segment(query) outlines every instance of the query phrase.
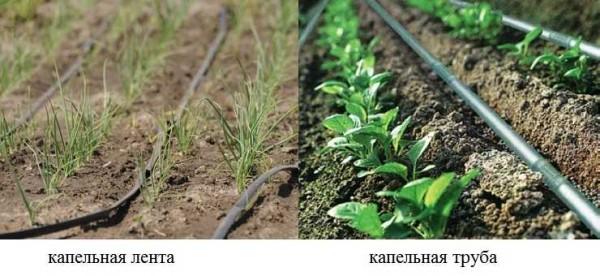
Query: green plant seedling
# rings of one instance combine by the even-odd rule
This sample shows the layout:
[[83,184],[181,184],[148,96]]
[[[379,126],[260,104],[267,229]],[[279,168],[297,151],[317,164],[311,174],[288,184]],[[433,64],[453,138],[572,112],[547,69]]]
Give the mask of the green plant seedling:
[[394,210],[380,213],[376,205],[372,203],[367,204],[354,202],[350,202],[339,204],[328,211],[328,215],[335,218],[349,221],[351,227],[374,238],[399,238],[418,237],[429,239],[442,237],[446,227],[447,222],[463,191],[480,173],[477,169],[469,170],[463,177],[456,179],[454,173],[445,173],[435,179],[429,178],[421,178],[410,182],[395,191],[382,191],[377,193],[378,196],[392,198],[395,203]]
[[543,30],[541,27],[536,27],[535,29],[526,34],[523,40],[515,44],[510,44],[512,43],[505,44],[498,46],[498,49],[508,51],[508,54],[516,56],[518,59],[519,64],[529,66],[532,64],[535,58],[529,52],[529,48],[530,44],[538,38],[542,34]]
[[458,16],[452,13],[441,18],[446,24],[453,28],[452,34],[460,38],[475,40],[483,40],[489,43],[495,43],[499,34],[501,33],[503,27],[502,22],[502,15],[493,11],[490,5],[486,3],[480,3],[458,10]]
[[580,37],[575,46],[565,51],[559,55],[552,53],[546,53],[539,56],[533,61],[530,68],[531,70],[535,69],[538,65],[543,64],[549,67],[551,73],[555,76],[558,81],[557,86],[565,86],[570,85],[574,86],[576,91],[581,92],[585,91],[588,87],[588,83],[587,79],[590,74],[588,64],[588,57],[582,54],[580,46],[582,40]]
[[379,92],[391,78],[391,74],[387,72],[379,73],[375,73],[374,67],[375,65],[375,57],[371,54],[358,62],[354,73],[345,77],[345,82],[333,80],[324,82],[314,89],[329,94],[336,95],[339,99],[338,104],[345,106],[348,112],[352,114],[358,115],[362,122],[366,122],[368,116],[376,113],[380,108],[377,99]]
[[172,144],[170,131],[166,127],[166,122],[162,122],[161,125],[162,130],[165,136],[165,141],[151,170],[150,175],[146,178],[146,172],[143,161],[138,162],[138,173],[141,180],[142,178],[142,189],[141,189],[144,200],[148,205],[153,205],[158,199],[160,195],[167,187],[167,180],[174,165],[174,162],[172,152],[173,146]]
[[4,114],[4,112],[0,112],[0,157],[8,157],[13,151],[17,146],[18,142],[13,129],[13,124],[9,123]]
[[456,9],[446,0],[406,0],[407,4],[425,12],[433,15],[437,17],[443,17],[449,14],[456,13]]
[[52,102],[46,110],[46,127],[44,131],[44,139],[40,149],[36,149],[28,145],[29,149],[33,152],[44,184],[45,192],[49,194],[57,193],[59,184],[65,178],[70,176],[91,157],[111,128],[113,118],[117,110],[108,97],[106,96],[101,114],[97,114],[93,109],[87,98],[87,87],[84,81],[84,87],[80,103],[75,103],[65,98],[61,86],[59,89],[62,101],[62,106],[58,107]]
[[487,3],[479,3],[460,9],[456,9],[448,0],[406,0],[409,5],[435,16],[441,19],[443,23],[452,29],[451,34],[460,38],[475,40],[482,40],[491,43],[495,43],[499,34],[501,33],[503,27],[502,22],[502,16],[500,13],[493,11],[491,6]]
[[36,222],[37,210],[29,200],[27,197],[19,179],[18,176],[15,176],[15,184],[20,198],[28,214],[29,221],[31,226],[33,226],[37,224]]
[[177,148],[184,154],[188,154],[192,146],[194,141],[199,134],[200,130],[199,114],[197,109],[193,108],[191,109],[186,109],[180,119],[176,122],[174,124],[172,128],[173,133],[177,141]]

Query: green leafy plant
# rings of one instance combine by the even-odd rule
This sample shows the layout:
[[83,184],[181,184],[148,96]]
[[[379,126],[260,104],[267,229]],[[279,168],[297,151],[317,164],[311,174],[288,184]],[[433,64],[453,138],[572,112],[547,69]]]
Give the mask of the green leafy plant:
[[471,181],[479,175],[479,170],[470,170],[462,177],[457,179],[454,173],[445,173],[435,179],[429,178],[422,178],[414,180],[394,191],[382,191],[377,193],[377,196],[391,198],[394,202],[394,208],[390,211],[379,212],[376,203],[366,203],[350,202],[339,204],[328,211],[328,215],[340,219],[349,221],[351,227],[374,238],[395,238],[420,237],[428,239],[442,237],[452,211],[465,188],[469,185]]
[[565,51],[559,55],[552,53],[546,53],[539,56],[534,60],[530,67],[533,71],[540,64],[546,65],[550,70],[550,71],[558,80],[557,86],[563,86],[571,84],[574,85],[577,91],[584,91],[588,86],[587,78],[590,74],[588,56],[582,54],[580,46],[582,40],[579,38],[575,46]]
[[[447,219],[460,194],[476,173],[471,171],[463,178],[456,180],[453,173],[445,174],[436,179],[420,177],[434,167],[433,165],[421,166],[420,160],[434,136],[433,132],[416,141],[405,139],[404,135],[411,122],[411,116],[398,123],[398,107],[385,110],[379,94],[391,77],[390,72],[376,73],[374,48],[378,39],[372,40],[367,47],[362,45],[357,35],[358,19],[354,13],[351,1],[339,0],[333,1],[326,11],[325,23],[320,32],[321,36],[318,43],[327,49],[328,57],[321,67],[333,75],[335,79],[322,82],[315,90],[336,96],[338,104],[344,107],[345,113],[332,115],[323,120],[323,126],[337,135],[329,141],[323,151],[335,151],[343,153],[346,157],[342,163],[352,163],[358,170],[357,177],[364,177],[371,175],[399,179],[401,183],[408,183],[395,191],[387,191],[376,194],[382,197],[393,197],[396,203],[394,211],[379,213],[377,204],[352,202],[342,203],[329,210],[328,215],[341,219],[350,221],[350,226],[374,238],[401,238],[419,236],[426,238],[440,237],[444,232]],[[479,5],[472,9],[457,12],[448,1],[410,1],[426,11],[449,20],[455,20],[456,35],[489,40],[494,39],[498,32],[498,15],[492,12],[489,6]],[[448,16],[455,15],[454,19]]]
[[340,136],[331,139],[324,150],[335,150],[345,152],[348,156],[343,162],[347,163],[353,160],[353,165],[361,169],[357,176],[362,177],[373,174],[383,174],[394,175],[405,180],[415,179],[418,175],[433,168],[431,165],[420,170],[418,161],[428,146],[434,134],[428,135],[413,144],[403,138],[404,133],[409,125],[411,118],[409,117],[400,124],[390,130],[391,124],[395,121],[398,111],[397,107],[384,113],[372,116],[368,122],[364,123],[354,114],[347,115],[339,114],[333,115],[323,120],[323,125]]
[[448,17],[443,20],[453,28],[452,34],[460,38],[476,40],[483,40],[494,44],[502,30],[502,15],[493,11],[490,5],[486,3],[479,3],[466,8],[460,9],[458,13],[459,17]]
[[493,11],[491,6],[487,3],[479,3],[460,9],[454,8],[453,5],[446,0],[407,0],[408,4],[425,12],[433,15],[439,18],[448,26],[452,29],[451,34],[460,38],[475,40],[483,40],[489,43],[495,43],[503,28],[502,21],[502,16],[500,13]]
[[498,49],[508,51],[509,55],[513,55],[518,58],[519,64],[529,66],[532,64],[535,59],[535,57],[529,53],[529,48],[530,44],[534,41],[541,35],[543,31],[541,27],[537,27],[530,32],[526,34],[523,40],[515,44],[508,43],[498,46]]
[[364,110],[363,114],[358,114],[364,123],[368,116],[376,113],[382,107],[378,104],[377,97],[379,92],[391,78],[391,74],[387,72],[379,73],[375,73],[375,56],[371,53],[358,62],[354,74],[350,74],[345,77],[345,81],[331,80],[325,81],[314,89],[325,93],[334,95],[339,98],[338,103],[351,111],[360,112]]

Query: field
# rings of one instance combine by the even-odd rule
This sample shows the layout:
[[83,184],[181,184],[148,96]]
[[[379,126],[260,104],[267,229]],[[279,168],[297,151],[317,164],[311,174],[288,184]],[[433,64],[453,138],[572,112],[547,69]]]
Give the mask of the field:
[[[296,75],[297,5],[296,1],[197,1],[191,0],[157,1],[97,1],[30,1],[28,7],[17,1],[8,1],[0,12],[1,37],[0,116],[0,234],[53,225],[118,205],[105,215],[60,231],[49,231],[43,238],[210,238],[221,220],[238,199],[249,182],[275,165],[294,165],[297,161],[297,80]],[[297,209],[299,192],[294,175],[280,173],[271,179],[229,232],[228,238],[297,238]],[[77,69],[67,81],[59,82],[70,68]],[[36,102],[42,103],[39,109],[35,109]]]
[[[519,239],[524,238],[592,238],[591,233],[577,218],[543,183],[541,174],[531,171],[494,133],[381,19],[364,1],[355,1],[353,5],[358,19],[359,38],[365,45],[376,36],[379,40],[373,51],[376,61],[374,74],[388,72],[390,76],[378,93],[381,112],[398,106],[397,124],[410,117],[410,125],[405,132],[407,142],[432,137],[419,162],[436,166],[424,174],[434,178],[447,171],[463,175],[473,168],[481,172],[460,195],[446,225],[444,219],[438,217],[402,218],[415,223],[407,225],[413,229],[395,229],[390,237],[483,238]],[[597,90],[600,70],[596,61],[588,62],[589,81],[582,85],[557,85],[556,76],[545,70],[530,70],[519,65],[518,60],[496,46],[521,40],[524,34],[504,28],[496,43],[464,39],[450,33],[450,29],[435,17],[408,5],[403,1],[380,0],[381,4],[427,49],[474,91],[507,122],[578,187],[596,207],[600,207],[600,97]],[[358,114],[348,100],[336,98],[334,89],[323,88],[323,82],[341,77],[322,65],[333,59],[322,42],[328,34],[322,22],[320,27],[302,50],[300,58],[300,130],[300,148],[302,192],[300,198],[299,232],[301,238],[334,239],[381,237],[382,232],[367,225],[367,220],[378,221],[377,212],[367,216],[367,203],[374,203],[384,211],[403,213],[398,204],[400,195],[393,195],[397,205],[388,197],[404,183],[398,176],[406,177],[405,165],[379,167],[365,176],[361,171],[370,164],[363,160],[349,162],[348,149],[360,146],[332,140],[336,131],[329,120],[333,114]],[[505,3],[514,1],[493,1],[523,18],[536,18],[545,23],[559,17],[571,24],[561,31],[573,31],[574,25],[587,41],[597,41],[598,16],[590,17],[594,4],[587,5],[591,10],[580,16],[561,16],[565,11],[532,10],[524,5],[512,5]],[[529,50],[539,55],[545,51],[559,51],[555,45],[537,39]],[[428,233],[438,223],[444,223],[445,232],[432,235]],[[347,134],[369,131],[352,129],[342,135],[349,139],[359,139]],[[559,3],[565,10],[572,10],[564,1],[531,1]],[[382,221],[388,215],[379,213]],[[345,202],[352,202],[353,209]],[[334,150],[323,150],[326,146]]]

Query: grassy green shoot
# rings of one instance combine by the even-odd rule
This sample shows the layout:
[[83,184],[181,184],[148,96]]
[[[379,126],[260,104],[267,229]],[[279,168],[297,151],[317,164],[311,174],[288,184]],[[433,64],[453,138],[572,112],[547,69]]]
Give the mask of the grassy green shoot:
[[279,86],[283,83],[286,69],[289,64],[289,35],[296,21],[296,10],[295,1],[278,1],[278,24],[276,29],[269,41],[269,45],[265,46],[251,23],[251,29],[255,37],[257,57],[255,71],[252,77],[241,64],[244,80],[241,86],[241,90],[234,94],[234,113],[235,117],[233,122],[229,122],[222,110],[216,103],[208,101],[216,112],[225,137],[225,147],[221,149],[225,160],[234,175],[237,187],[240,192],[244,189],[249,178],[256,173],[265,159],[266,151],[269,147],[266,143],[273,133],[276,126],[281,123],[285,115],[271,122],[277,104],[275,94]]
[[46,125],[43,144],[40,149],[30,148],[34,153],[43,182],[46,193],[51,194],[56,193],[60,184],[64,178],[71,176],[74,172],[90,158],[110,129],[116,109],[106,95],[101,113],[97,114],[93,109],[87,98],[86,86],[84,81],[84,88],[81,101],[77,104],[65,98],[61,88],[62,107],[58,107],[52,102],[46,110]]
[[[13,166],[13,170],[15,177],[15,186],[16,184],[17,191],[26,210],[27,210],[28,216],[31,226],[37,225],[36,221],[37,211],[34,205],[29,200],[26,195],[24,190],[22,187],[21,182]],[[12,163],[10,166],[12,167]]]
[[[130,105],[139,95],[154,71],[162,65],[169,54],[169,47],[173,41],[176,32],[183,23],[189,6],[190,1],[186,0],[179,4],[154,0],[154,13],[149,26],[155,26],[155,30],[146,26],[142,26],[134,21],[137,19],[136,12],[127,9],[121,13],[121,19],[118,19],[112,33],[123,34],[124,46],[119,54],[121,78],[126,102],[126,105]],[[128,32],[127,28],[132,28]]]
[[32,137],[35,133],[36,127],[36,122],[31,122],[26,125],[20,129],[14,129],[14,124],[6,117],[4,113],[0,111],[0,159],[6,159],[12,154],[16,152],[21,149],[25,142],[28,137]]
[[43,2],[43,0],[0,0],[0,11],[3,13],[7,13],[8,16],[12,17],[16,20],[28,20],[32,19],[35,15],[37,9]]
[[12,124],[8,122],[4,114],[4,112],[0,112],[0,157],[7,157],[14,151],[18,144],[15,135],[12,130]]
[[189,153],[195,140],[198,136],[200,131],[200,110],[194,107],[185,110],[182,116],[179,121],[175,122],[172,127],[172,132],[177,141],[177,149],[185,155]]
[[21,38],[15,36],[13,39],[13,47],[7,51],[0,53],[0,96],[7,94],[14,90],[20,83],[28,78],[35,67],[36,56],[36,50],[32,48]]
[[[0,96],[8,94],[19,87],[21,83],[29,78],[41,60],[53,60],[56,50],[66,35],[71,29],[72,24],[75,19],[80,16],[82,11],[77,10],[66,0],[60,0],[56,2],[56,8],[53,15],[39,30],[40,36],[37,37],[27,33],[23,33],[7,32],[2,38],[10,42],[8,50],[0,52]],[[22,5],[25,11],[31,7],[36,7],[42,1],[34,0],[13,1],[8,1],[8,5],[14,5],[19,6],[14,10],[18,11]]]
[[[161,149],[154,165],[151,170],[151,175],[147,178],[140,174],[141,179],[145,179],[142,187],[142,194],[145,202],[150,205],[154,204],[160,195],[165,189],[167,180],[174,163],[172,151],[173,151],[173,145],[171,137],[171,128],[168,121],[165,119],[161,119],[160,125],[161,129],[166,136],[164,145]],[[144,164],[142,160],[138,166],[141,173],[145,172]]]

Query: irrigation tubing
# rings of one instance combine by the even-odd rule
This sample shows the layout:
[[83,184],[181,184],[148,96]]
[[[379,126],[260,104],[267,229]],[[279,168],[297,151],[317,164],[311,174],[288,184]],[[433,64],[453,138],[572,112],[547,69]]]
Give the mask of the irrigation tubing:
[[[139,193],[146,180],[147,176],[151,174],[154,166],[166,141],[166,135],[163,130],[159,130],[158,138],[154,145],[152,155],[146,163],[145,170],[139,172],[136,183],[132,189],[123,197],[109,207],[86,215],[54,224],[42,226],[14,232],[0,234],[0,239],[18,239],[34,237],[60,231],[74,227],[90,224],[95,222],[108,221],[117,215],[121,209],[129,204]],[[223,43],[228,30],[227,18],[228,14],[224,7],[219,14],[219,29],[217,35],[211,44],[208,52],[181,100],[177,111],[175,121],[179,119],[191,97],[202,83],[210,67]]]
[[309,14],[313,14],[309,21],[301,33],[299,39],[299,47],[302,48],[308,38],[313,31],[318,22],[319,19],[323,11],[327,5],[329,1],[330,0],[320,0],[314,7],[314,12],[310,12]]
[[429,52],[397,21],[375,0],[364,0],[386,23],[393,31],[401,37],[404,42],[426,62],[432,67],[433,71],[447,83],[463,101],[467,103],[506,144],[513,151],[534,171],[540,172],[543,176],[545,183],[558,197],[565,204],[574,212],[596,237],[600,237],[600,210],[590,201],[564,176],[547,160],[529,144],[516,132],[491,108],[477,95],[454,75],[437,59]]
[[252,182],[242,194],[240,198],[231,209],[230,209],[213,234],[212,239],[225,239],[230,230],[244,211],[248,209],[253,202],[261,188],[272,176],[280,172],[284,171],[297,172],[299,168],[297,163],[296,165],[282,165],[274,167],[260,176]]
[[[559,45],[566,48],[574,47],[579,39],[572,36],[548,29],[542,27],[543,33],[539,36],[543,39]],[[535,29],[537,26],[528,22],[506,15],[502,14],[502,24],[523,32],[529,32]],[[592,43],[581,41],[580,48],[583,53],[594,59],[600,60],[600,48]],[[449,0],[452,4],[460,8],[465,8],[474,4],[459,0]]]

